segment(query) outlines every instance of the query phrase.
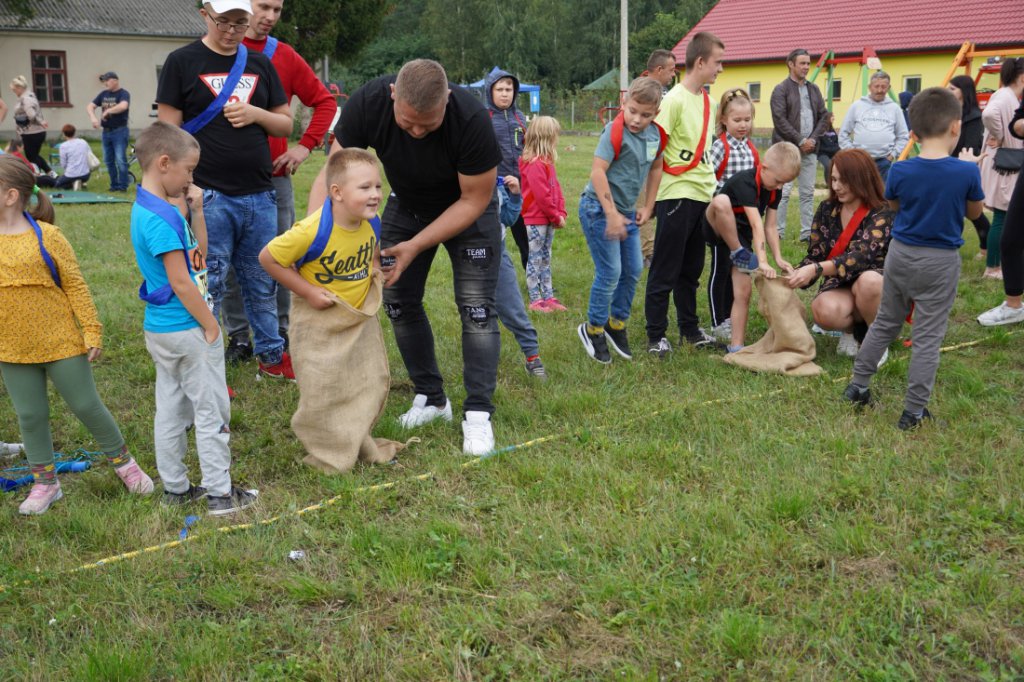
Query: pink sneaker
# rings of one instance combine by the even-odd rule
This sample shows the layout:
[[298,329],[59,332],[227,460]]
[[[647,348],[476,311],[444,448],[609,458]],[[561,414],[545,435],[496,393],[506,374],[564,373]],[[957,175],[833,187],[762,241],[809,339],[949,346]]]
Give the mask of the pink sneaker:
[[541,299],[531,302],[528,307],[531,311],[544,312],[551,312],[548,306],[547,300]]
[[133,457],[128,464],[114,470],[123,482],[130,493],[144,495],[152,493],[154,489],[154,485],[152,480],[139,466]]
[[561,303],[557,298],[553,297],[545,300],[545,302],[549,311],[566,311],[569,309]]
[[19,513],[23,515],[40,515],[46,512],[54,502],[62,498],[62,492],[59,481],[49,485],[38,483],[34,484],[27,498],[19,507]]

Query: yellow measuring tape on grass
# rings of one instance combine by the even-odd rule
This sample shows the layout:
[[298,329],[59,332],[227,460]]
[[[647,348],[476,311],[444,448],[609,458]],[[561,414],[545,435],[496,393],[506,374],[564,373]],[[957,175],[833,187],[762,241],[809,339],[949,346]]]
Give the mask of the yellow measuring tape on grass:
[[[134,559],[144,555],[175,548],[197,540],[211,537],[216,533],[227,534],[274,524],[285,519],[296,518],[334,505],[350,494],[373,493],[393,488],[402,483],[428,480],[434,476],[432,471],[406,479],[356,488],[349,493],[343,493],[304,508],[256,521],[219,527],[212,531],[185,535],[180,539],[114,555],[54,574],[40,576],[0,586],[0,593],[8,592],[15,587],[27,585],[40,579],[57,575],[79,573]],[[544,436],[496,450],[483,456],[468,460],[459,467],[463,469],[478,465],[482,462],[506,453],[529,448],[573,435],[580,432],[574,431]],[[705,407],[741,400],[759,400],[784,393],[784,388],[757,394],[715,399],[698,403],[693,407]],[[948,352],[975,346],[990,340],[990,337],[943,347],[940,352]],[[664,413],[668,410],[657,410],[614,425],[620,428]],[[606,430],[613,425],[599,425],[590,430],[597,431]],[[839,378],[832,382],[841,382],[849,378]],[[1006,335],[1013,335],[1019,332],[1011,331]]]

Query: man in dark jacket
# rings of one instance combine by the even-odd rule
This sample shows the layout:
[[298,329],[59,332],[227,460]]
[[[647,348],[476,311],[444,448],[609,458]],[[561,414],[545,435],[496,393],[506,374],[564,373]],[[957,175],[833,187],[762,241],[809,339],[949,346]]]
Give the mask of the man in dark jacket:
[[[828,112],[820,91],[816,85],[807,81],[811,60],[807,50],[795,49],[787,57],[789,76],[774,88],[770,102],[774,128],[772,142],[786,141],[797,145],[801,152],[801,169],[798,178],[799,186],[801,227],[800,239],[805,241],[809,238],[813,214],[813,196],[817,162],[815,151],[819,137],[829,128]],[[783,186],[781,201],[778,210],[778,230],[781,238],[785,234],[787,211],[792,182]]]
[[[502,161],[498,167],[498,177],[512,175],[519,180],[519,159],[522,152],[526,129],[526,119],[517,108],[516,103],[520,88],[519,80],[508,72],[495,68],[485,79],[485,97],[495,135],[502,153]],[[522,266],[525,270],[529,252],[529,246],[524,223],[521,215],[513,225],[508,226],[520,253]]]

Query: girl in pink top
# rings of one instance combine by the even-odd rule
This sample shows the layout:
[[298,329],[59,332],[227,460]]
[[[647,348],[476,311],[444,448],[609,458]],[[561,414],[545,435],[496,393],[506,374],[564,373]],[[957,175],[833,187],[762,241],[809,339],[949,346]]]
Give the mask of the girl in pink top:
[[523,198],[522,216],[525,224],[529,243],[529,255],[526,268],[527,284],[531,310],[543,312],[563,311],[568,309],[554,296],[550,263],[554,230],[565,226],[566,214],[564,197],[556,174],[555,165],[560,127],[556,119],[546,116],[537,116],[530,122],[519,163]]

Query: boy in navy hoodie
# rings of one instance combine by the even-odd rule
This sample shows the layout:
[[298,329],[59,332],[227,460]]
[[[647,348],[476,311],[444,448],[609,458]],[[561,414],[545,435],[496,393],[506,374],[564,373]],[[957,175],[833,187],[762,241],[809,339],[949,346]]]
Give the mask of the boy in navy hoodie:
[[[518,79],[510,73],[496,68],[487,77],[485,83],[486,102],[494,130],[503,158],[498,167],[498,177],[513,176],[518,180],[520,176],[519,169],[519,159],[521,155],[527,126],[526,119],[518,109],[516,103],[520,87]],[[520,252],[522,266],[525,271],[529,250],[525,224],[520,216],[513,224],[507,225]]]

